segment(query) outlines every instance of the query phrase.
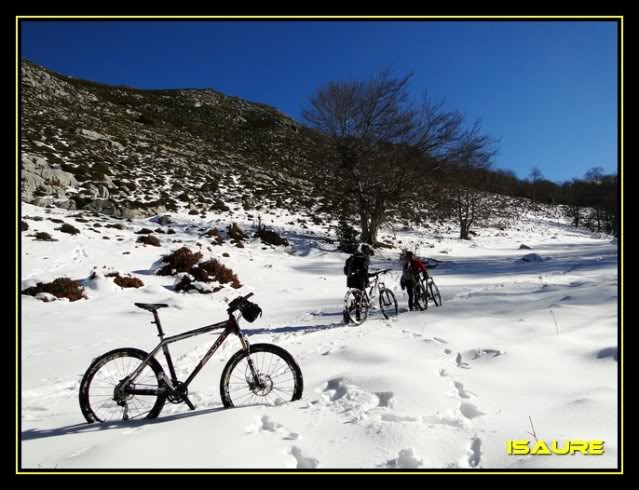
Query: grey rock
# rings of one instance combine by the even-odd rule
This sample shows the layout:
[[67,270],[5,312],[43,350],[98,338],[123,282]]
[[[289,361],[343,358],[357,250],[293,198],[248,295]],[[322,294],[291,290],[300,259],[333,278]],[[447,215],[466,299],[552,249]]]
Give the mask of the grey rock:
[[59,169],[52,169],[45,158],[27,155],[23,155],[21,160],[22,174],[21,197],[23,201],[30,202],[35,204],[34,199],[41,196],[36,196],[36,192],[43,193],[47,196],[59,197],[63,197],[67,187],[76,185],[77,181],[73,174]]
[[63,201],[58,201],[55,203],[58,208],[69,210],[76,210],[77,208],[76,202],[72,199],[68,199]]
[[39,196],[32,198],[31,204],[41,207],[46,207],[53,204],[53,198],[48,196],[44,197]]
[[141,219],[160,214],[166,213],[167,211],[165,207],[161,205],[161,206],[149,208],[123,208],[121,211],[121,217],[129,219]]
[[168,215],[162,215],[164,216],[159,216],[152,221],[154,221],[160,225],[164,226],[172,223],[171,217]]
[[83,209],[95,212],[112,216],[118,217],[122,215],[121,211],[115,202],[105,199],[96,199],[83,207]]

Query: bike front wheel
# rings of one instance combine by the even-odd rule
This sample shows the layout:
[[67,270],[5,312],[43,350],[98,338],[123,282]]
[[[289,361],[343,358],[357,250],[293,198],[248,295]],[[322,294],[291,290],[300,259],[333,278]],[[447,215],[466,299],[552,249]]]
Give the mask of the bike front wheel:
[[356,325],[359,325],[365,322],[368,316],[369,310],[369,303],[367,297],[363,292],[353,289],[348,291],[345,300],[345,310],[348,316],[350,322]]
[[432,280],[429,285],[430,295],[433,300],[434,304],[439,307],[440,306],[442,306],[443,302],[439,289],[436,284]]
[[79,399],[81,410],[87,422],[107,422],[136,419],[151,419],[157,417],[165,404],[166,396],[158,393],[163,386],[164,372],[158,361],[151,357],[131,385],[138,389],[149,390],[150,395],[131,395],[123,392],[119,393],[116,389],[120,382],[136,370],[148,356],[146,352],[132,348],[120,348],[109,352],[95,359],[86,372],[80,384]]
[[414,303],[418,308],[420,310],[426,310],[428,307],[427,295],[425,290],[421,283],[418,283],[414,289]]
[[379,303],[380,309],[382,313],[386,319],[398,317],[398,308],[397,301],[393,292],[387,289],[383,289],[380,293],[379,298]]
[[[250,356],[246,350],[238,351],[229,361],[225,367],[221,377],[220,390],[223,404],[226,408],[256,405],[277,405],[301,399],[303,389],[303,379],[301,371],[296,361],[286,350],[271,344],[255,344],[250,347]],[[257,375],[256,379],[249,363],[252,363]]]

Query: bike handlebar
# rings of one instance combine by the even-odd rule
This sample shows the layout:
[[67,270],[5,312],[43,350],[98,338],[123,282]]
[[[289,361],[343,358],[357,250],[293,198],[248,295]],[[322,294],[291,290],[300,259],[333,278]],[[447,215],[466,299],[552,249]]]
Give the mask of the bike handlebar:
[[392,270],[393,269],[384,269],[386,270],[382,270],[374,272],[369,274],[371,276],[376,276],[380,274],[384,274]]
[[254,295],[252,292],[244,296],[238,297],[233,300],[229,303],[229,307],[227,309],[227,313],[230,315],[241,307],[243,303],[247,301],[250,297]]

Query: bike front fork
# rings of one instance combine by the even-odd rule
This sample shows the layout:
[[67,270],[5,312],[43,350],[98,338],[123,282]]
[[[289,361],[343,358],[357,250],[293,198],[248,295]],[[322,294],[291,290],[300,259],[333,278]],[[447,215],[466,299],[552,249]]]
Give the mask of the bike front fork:
[[246,350],[247,354],[247,363],[253,377],[253,381],[258,388],[261,388],[261,382],[258,371],[255,366],[253,361],[250,355],[250,345],[248,341],[244,335],[239,335],[240,341],[244,350]]

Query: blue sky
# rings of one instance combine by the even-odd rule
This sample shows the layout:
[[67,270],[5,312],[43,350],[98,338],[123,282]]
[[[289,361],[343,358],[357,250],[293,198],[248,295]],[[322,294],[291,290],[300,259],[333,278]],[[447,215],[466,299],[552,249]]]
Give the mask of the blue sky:
[[485,130],[501,139],[495,166],[513,170],[521,177],[526,177],[533,166],[539,167],[546,178],[558,181],[582,176],[590,167],[601,166],[607,172],[617,171],[617,25],[612,22],[547,22],[337,21],[231,21],[152,22],[98,21],[23,21],[21,25],[22,56],[53,70],[76,77],[140,88],[209,88],[274,106],[298,120],[310,93],[330,80],[365,79],[385,65],[392,65],[397,75],[413,72],[412,88],[417,98],[426,91],[435,99],[445,99],[446,108],[461,110],[470,120],[481,118]]

